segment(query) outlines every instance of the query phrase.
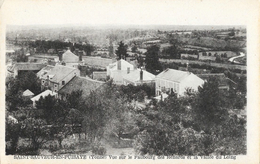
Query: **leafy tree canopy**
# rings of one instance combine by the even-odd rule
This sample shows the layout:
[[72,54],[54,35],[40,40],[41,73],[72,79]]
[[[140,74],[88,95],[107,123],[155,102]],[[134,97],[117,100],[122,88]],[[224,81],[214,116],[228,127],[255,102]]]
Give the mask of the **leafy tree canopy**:
[[151,46],[147,48],[146,57],[145,61],[146,63],[146,70],[154,74],[158,74],[162,69],[161,65],[159,61],[159,47],[155,45]]
[[120,41],[119,46],[115,52],[118,57],[119,61],[121,59],[126,59],[127,55],[128,57],[127,51],[127,47],[129,46],[125,45],[122,41]]

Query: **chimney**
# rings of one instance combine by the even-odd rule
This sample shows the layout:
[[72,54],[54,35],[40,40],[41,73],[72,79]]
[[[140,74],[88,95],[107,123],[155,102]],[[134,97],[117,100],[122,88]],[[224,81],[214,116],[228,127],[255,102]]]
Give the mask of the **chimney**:
[[143,81],[143,71],[141,67],[140,76],[140,81]]
[[131,73],[130,72],[130,67],[127,67],[127,74]]
[[186,63],[187,67],[186,66],[186,71],[189,72],[189,63]]
[[117,63],[117,69],[120,70],[121,70],[121,60],[118,60]]
[[79,51],[78,54],[79,52],[79,61],[82,61],[83,51]]
[[74,54],[75,52],[75,55],[79,56],[79,49],[75,49]]
[[62,60],[63,51],[59,51],[58,53],[59,59],[59,61],[63,61]]

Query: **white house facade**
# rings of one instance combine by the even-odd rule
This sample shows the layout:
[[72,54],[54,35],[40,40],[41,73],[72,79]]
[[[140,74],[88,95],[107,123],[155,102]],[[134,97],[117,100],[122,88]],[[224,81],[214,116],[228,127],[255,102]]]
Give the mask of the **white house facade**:
[[119,60],[113,63],[108,65],[106,68],[107,68],[107,76],[111,76],[111,72],[113,71],[120,70],[126,70],[124,71],[131,70],[129,71],[134,70],[134,65],[133,65],[130,63],[122,59]]
[[193,89],[193,90],[197,91],[199,86],[201,86],[204,84],[204,80],[203,80],[197,76],[190,72],[181,71],[172,69],[166,69],[166,70],[157,75],[155,79],[156,87],[156,94],[157,96],[163,94],[161,93],[173,92],[177,94],[179,96],[184,96],[184,94],[187,88]]
[[111,80],[112,79],[114,80],[112,81],[116,84],[121,85],[123,84],[123,77],[127,74],[128,74],[135,69],[134,65],[133,65],[126,61],[122,59],[119,60],[113,63],[108,65],[107,68],[107,76],[109,76]]

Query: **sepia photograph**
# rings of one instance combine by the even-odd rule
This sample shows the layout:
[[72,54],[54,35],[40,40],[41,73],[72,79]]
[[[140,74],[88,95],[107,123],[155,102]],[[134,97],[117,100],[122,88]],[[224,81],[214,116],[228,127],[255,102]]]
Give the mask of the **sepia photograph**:
[[[106,159],[151,160],[177,160],[192,159],[220,161],[236,163],[238,157],[252,157],[252,150],[258,149],[259,129],[259,102],[259,76],[259,40],[257,52],[254,38],[260,37],[258,32],[255,37],[251,37],[257,26],[249,24],[259,10],[259,1],[251,0],[252,4],[248,4],[244,1],[238,2],[232,1],[233,7],[227,6],[232,2],[224,0],[217,3],[211,0],[205,1],[164,1],[152,0],[130,1],[108,1],[102,0],[94,1],[26,0],[22,1],[8,0],[2,3],[2,14],[1,38],[5,40],[1,43],[2,85],[1,95],[2,119],[1,123],[3,143],[1,144],[2,156],[11,160],[4,159],[8,163],[26,163],[25,159],[39,159],[55,160],[59,159],[96,160]],[[242,16],[248,11],[248,16]],[[255,82],[255,88],[251,85]]]

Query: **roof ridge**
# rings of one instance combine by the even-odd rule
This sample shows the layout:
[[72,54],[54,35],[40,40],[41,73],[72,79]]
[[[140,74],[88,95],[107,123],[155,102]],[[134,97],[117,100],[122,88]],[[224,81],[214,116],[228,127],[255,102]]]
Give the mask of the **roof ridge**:
[[[167,68],[167,69],[163,71],[155,77],[160,78],[172,81],[179,82],[183,80],[190,75],[194,74],[190,72],[184,71],[173,69]],[[166,75],[167,74],[174,74],[176,76],[169,76],[167,75],[167,78]]]
[[196,74],[199,75],[226,75],[223,73],[203,73],[201,74]]

